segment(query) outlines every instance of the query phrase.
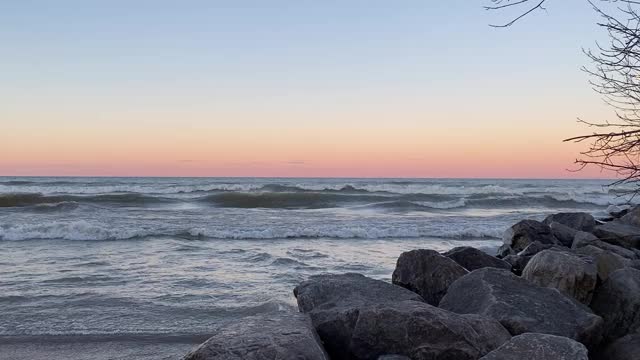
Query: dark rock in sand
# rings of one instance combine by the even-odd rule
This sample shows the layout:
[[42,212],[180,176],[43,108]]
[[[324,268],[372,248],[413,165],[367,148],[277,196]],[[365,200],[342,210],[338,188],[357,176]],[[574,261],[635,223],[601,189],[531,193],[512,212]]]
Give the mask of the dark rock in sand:
[[534,256],[527,264],[522,274],[523,278],[535,284],[545,287],[554,288],[566,295],[570,296],[584,304],[588,305],[591,301],[598,277],[597,267],[594,259],[590,257],[584,256],[566,251],[558,251],[551,249],[544,250]]
[[608,243],[621,246],[628,249],[640,248],[640,227],[635,226],[622,223],[618,220],[615,220],[604,224],[596,226],[593,232],[595,235],[603,241]]
[[584,345],[574,340],[564,337],[546,334],[534,333],[526,333],[514,337],[495,350],[494,350],[479,360],[530,360],[588,360],[588,350]]
[[394,304],[383,304],[361,309],[353,334],[349,348],[352,359],[375,359],[382,354],[392,353],[406,356],[414,360],[448,359],[467,360],[477,359],[502,344],[510,338],[508,331],[496,320],[476,315],[460,315],[423,303],[412,301],[407,301]]
[[411,301],[422,302],[423,298],[413,292],[401,287],[385,282],[369,278],[359,274],[344,274],[340,275],[317,275],[302,283],[293,290],[297,299],[299,310],[304,313],[309,313],[314,326],[332,359],[346,359],[350,357],[345,352],[351,342],[352,334],[357,322],[361,309],[378,304],[388,303],[393,304],[407,300]]
[[628,260],[614,253],[609,252],[592,245],[587,245],[574,250],[579,254],[589,256],[591,256],[595,261],[598,273],[598,278],[602,281],[606,280],[610,273],[628,265]]
[[633,334],[630,334],[618,339],[606,347],[602,353],[597,359],[606,360],[638,360],[640,357],[640,333]]
[[604,319],[604,335],[607,340],[612,340],[640,330],[640,270],[628,267],[612,272],[604,283],[596,289],[591,306],[594,312],[599,315]]
[[472,272],[455,281],[450,287],[447,294],[440,303],[440,307],[449,310],[463,314],[473,313],[492,317],[498,320],[513,335],[529,332],[543,333],[567,337],[581,342],[589,347],[598,344],[601,338],[603,321],[600,317],[592,313],[590,309],[574,299],[562,294],[557,290],[538,286],[505,270],[490,268],[483,268]]
[[510,270],[511,266],[509,263],[503,260],[499,259],[473,247],[465,247],[456,247],[444,253],[443,255],[453,260],[466,269],[470,271],[485,267],[490,267],[501,268]]
[[328,360],[308,317],[298,313],[287,313],[244,318],[219,329],[215,335],[185,356],[183,360],[248,360],[281,359]]
[[554,222],[564,225],[572,229],[580,231],[591,232],[594,228],[596,224],[595,218],[591,215],[587,213],[581,212],[575,212],[573,213],[558,213],[547,216],[543,221],[543,223],[549,225]]
[[503,238],[504,244],[508,244],[515,252],[520,252],[530,244],[537,241],[543,244],[559,244],[559,242],[553,235],[549,226],[540,222],[533,220],[523,220],[515,224],[505,231]]
[[503,259],[511,265],[513,273],[519,276],[521,275],[524,269],[533,256],[510,255],[508,255]]
[[451,259],[442,255],[435,251],[431,250],[420,249],[402,253],[397,261],[396,267],[392,275],[392,280],[393,284],[399,285],[416,293],[422,296],[427,303],[437,306],[440,300],[446,292],[450,284],[460,277],[468,273],[466,269]]
[[580,231],[569,227],[563,224],[558,222],[553,221],[548,224],[552,233],[561,244],[566,247],[571,247],[575,236],[578,232]]

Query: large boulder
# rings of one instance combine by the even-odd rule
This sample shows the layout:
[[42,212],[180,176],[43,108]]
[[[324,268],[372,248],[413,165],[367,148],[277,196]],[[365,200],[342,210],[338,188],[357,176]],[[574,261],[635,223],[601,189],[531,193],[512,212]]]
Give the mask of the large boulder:
[[516,359],[527,360],[588,360],[588,350],[584,345],[574,340],[564,337],[546,334],[534,333],[525,333],[520,335],[515,336],[498,348],[481,358],[481,360],[512,360]]
[[404,288],[385,282],[369,278],[359,274],[344,274],[340,275],[317,275],[302,283],[293,290],[297,300],[299,310],[310,315],[313,324],[332,359],[347,359],[349,355],[345,352],[349,346],[361,309],[380,304],[393,304],[407,300],[409,301],[424,302],[421,296]]
[[423,297],[427,303],[437,306],[440,300],[446,292],[450,284],[460,277],[468,273],[468,271],[453,260],[438,253],[437,251],[421,249],[402,253],[397,261],[396,267],[392,275],[392,283],[398,285],[415,292]]
[[576,253],[592,257],[595,261],[598,273],[598,277],[601,282],[606,280],[613,271],[623,268],[629,263],[629,260],[622,257],[616,254],[592,245],[588,245],[576,249]]
[[577,232],[572,245],[572,249],[577,249],[589,245],[591,245],[599,248],[616,254],[628,259],[638,259],[638,250],[634,249],[628,249],[617,245],[611,244],[601,240],[591,233]]
[[640,333],[636,333],[634,334],[630,334],[616,340],[605,348],[598,358],[602,360],[638,360],[640,357]]
[[327,360],[328,358],[307,316],[297,313],[283,313],[244,318],[224,326],[217,331],[215,335],[185,356],[183,360],[243,360],[285,359]]
[[521,251],[530,244],[537,241],[543,244],[559,244],[558,240],[553,235],[549,226],[540,222],[533,220],[523,220],[508,228],[503,235],[503,240],[504,244],[509,245],[516,253]]
[[640,206],[635,206],[627,211],[624,215],[620,217],[619,221],[622,223],[638,227],[640,227]]
[[554,222],[559,223],[568,227],[576,230],[581,231],[591,232],[594,228],[596,224],[595,218],[591,215],[587,213],[579,212],[567,212],[563,213],[558,213],[547,216],[543,221],[543,223],[549,225]]
[[621,246],[628,249],[640,248],[640,227],[635,226],[623,223],[617,220],[613,221],[596,226],[593,232],[596,236],[605,242],[612,244]]
[[536,241],[527,246],[521,251],[516,254],[519,256],[532,256],[542,251],[556,246],[552,244],[544,244],[540,242]]
[[608,279],[600,286],[595,291],[591,307],[595,313],[601,316],[604,320],[604,335],[607,340],[612,340],[636,331],[640,331],[640,270],[628,267],[614,271],[609,275]]
[[599,343],[601,337],[603,321],[586,306],[554,289],[538,286],[505,270],[490,268],[483,268],[472,272],[455,281],[450,287],[447,293],[440,303],[440,307],[455,312],[465,314],[473,313],[492,317],[500,321],[505,328],[513,335],[517,335],[528,332],[533,332],[549,334],[567,337],[581,342],[589,347]]
[[572,297],[584,304],[589,304],[596,286],[598,275],[597,267],[595,261],[591,257],[583,256],[565,251],[557,251],[550,249],[542,251],[534,256],[527,264],[522,274],[522,277],[537,285],[557,289],[564,294]]
[[590,245],[600,240],[598,239],[600,238],[589,232],[579,231],[575,234],[571,247],[573,249],[575,249],[589,245]]
[[526,246],[522,251],[521,251],[514,255],[509,255],[503,258],[503,259],[511,265],[514,274],[521,275],[526,266],[533,256],[541,251],[552,248],[556,250],[561,251],[566,248],[562,246],[550,244],[543,244],[538,241],[536,241]]
[[502,344],[510,338],[508,331],[496,320],[476,315],[460,315],[423,303],[412,301],[407,301],[394,304],[383,304],[361,309],[349,347],[349,352],[352,359],[376,359],[379,355],[392,353],[406,356],[414,360],[449,359],[465,360],[477,359]]
[[511,265],[507,262],[490,255],[482,251],[472,247],[462,246],[464,247],[456,247],[444,253],[443,255],[451,259],[469,271],[471,271],[485,267],[491,267],[507,269],[511,270]]
[[513,273],[519,276],[521,275],[524,269],[530,260],[533,256],[510,255],[506,256],[503,260],[504,260],[510,264]]
[[574,237],[579,230],[574,229],[563,224],[558,222],[553,221],[548,224],[551,230],[551,232],[562,245],[566,247],[571,247],[573,242]]

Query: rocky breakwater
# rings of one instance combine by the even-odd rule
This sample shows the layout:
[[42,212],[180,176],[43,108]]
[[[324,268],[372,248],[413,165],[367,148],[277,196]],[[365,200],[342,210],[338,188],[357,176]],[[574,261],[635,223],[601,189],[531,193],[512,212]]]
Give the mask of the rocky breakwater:
[[504,244],[495,256],[470,247],[460,247],[442,254],[431,250],[414,250],[401,254],[389,282],[372,279],[359,274],[319,275],[310,278],[293,289],[300,313],[283,312],[281,316],[268,318],[252,318],[223,328],[215,336],[187,355],[184,359],[381,359],[449,360],[482,359],[559,359],[626,360],[639,358],[640,344],[640,207],[616,214],[603,223],[584,213],[564,213],[551,215],[542,221],[522,220],[505,231]]

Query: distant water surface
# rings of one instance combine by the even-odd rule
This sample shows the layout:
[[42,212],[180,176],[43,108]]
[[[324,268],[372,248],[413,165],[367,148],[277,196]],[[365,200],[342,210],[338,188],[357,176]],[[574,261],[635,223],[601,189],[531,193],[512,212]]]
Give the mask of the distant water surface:
[[173,358],[213,332],[219,325],[248,315],[280,311],[294,306],[292,287],[312,274],[357,272],[388,281],[398,254],[413,248],[430,248],[443,251],[462,244],[495,250],[504,228],[525,217],[540,219],[553,211],[585,211],[600,215],[609,205],[626,203],[622,190],[606,188],[607,181],[591,180],[336,179],[225,178],[44,178],[0,177],[0,307],[0,354],[0,358],[39,358],[37,354],[55,353],[52,358],[70,358],[74,352],[85,352],[78,359],[118,358],[117,354],[150,359]]

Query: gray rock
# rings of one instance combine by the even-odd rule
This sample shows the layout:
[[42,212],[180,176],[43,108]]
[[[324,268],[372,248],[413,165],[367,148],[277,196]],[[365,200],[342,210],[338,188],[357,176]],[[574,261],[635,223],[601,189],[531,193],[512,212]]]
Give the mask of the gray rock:
[[606,210],[606,212],[610,215],[611,219],[618,219],[629,213],[632,209],[627,205],[623,205],[619,206],[615,205],[610,205]]
[[513,336],[527,332],[535,332],[568,337],[581,342],[589,347],[598,344],[601,338],[603,321],[586,306],[573,299],[562,294],[557,290],[538,286],[505,270],[490,268],[483,268],[472,272],[455,281],[450,287],[447,294],[440,303],[440,307],[458,313],[473,313],[492,317],[498,320]]
[[548,225],[549,225],[552,234],[559,240],[562,245],[567,247],[571,247],[576,234],[579,230],[574,229],[563,224],[555,221],[551,221]]
[[511,337],[508,331],[496,320],[476,315],[460,315],[423,303],[412,301],[407,301],[399,303],[378,305],[361,310],[353,334],[349,349],[353,359],[375,359],[382,354],[392,353],[406,356],[414,360],[448,359],[469,360],[478,358],[501,345]]
[[503,235],[503,240],[504,244],[508,244],[515,252],[520,252],[530,244],[536,241],[545,244],[559,244],[559,242],[553,235],[549,226],[540,222],[533,220],[523,220],[508,228]]
[[628,260],[616,254],[604,250],[592,245],[588,245],[576,249],[576,252],[582,255],[591,256],[595,261],[598,273],[598,277],[601,282],[606,280],[612,272],[628,265]]
[[538,253],[543,250],[552,249],[560,251],[569,251],[569,248],[561,245],[545,244],[537,241],[530,244],[523,250],[518,253],[519,256],[532,256]]
[[[626,213],[625,213],[621,216],[619,216],[619,221],[624,224],[632,225],[633,226],[640,227],[640,206],[635,206],[635,207],[628,209]],[[614,213],[611,215],[615,217]]]
[[591,301],[596,285],[598,277],[597,265],[592,257],[582,256],[565,251],[557,251],[551,249],[544,250],[534,256],[527,264],[522,274],[523,278],[537,285],[546,287],[555,288],[564,294],[572,297],[582,303],[588,305]]
[[360,310],[373,305],[389,303],[394,304],[406,300],[422,302],[422,298],[415,293],[404,288],[385,282],[369,278],[359,274],[345,274],[341,275],[317,275],[302,283],[294,289],[300,311],[304,313],[309,313],[313,324],[327,351],[333,359],[345,359],[349,357],[345,352],[349,347],[353,331],[359,316]]
[[596,226],[593,232],[596,236],[605,242],[612,244],[621,246],[628,249],[640,248],[640,227],[635,226],[622,223],[619,220],[615,220],[610,222]]
[[575,230],[582,231],[591,232],[594,228],[596,224],[595,219],[593,216],[587,213],[580,212],[576,212],[572,213],[569,212],[565,213],[559,213],[550,215],[546,217],[543,221],[543,223],[549,225],[553,222],[557,222]]
[[499,259],[473,247],[465,247],[456,247],[444,253],[443,255],[451,259],[469,271],[471,271],[485,267],[490,267],[501,268],[510,270],[511,266],[509,263],[503,260]]
[[511,248],[510,244],[502,244],[498,249],[496,255],[496,257],[502,259],[507,256],[511,255],[515,255],[517,253]]
[[503,259],[511,265],[513,273],[519,276],[521,275],[526,266],[533,256],[510,255],[508,256],[507,256]]
[[502,259],[506,261],[512,266],[512,272],[518,275],[521,275],[524,269],[533,256],[541,251],[548,249],[554,249],[560,251],[568,249],[562,246],[550,244],[543,244],[537,241],[530,244],[516,255],[510,255]]
[[618,339],[607,346],[598,358],[604,360],[637,360],[640,356],[640,333],[634,333],[636,334],[631,334]]
[[536,333],[526,333],[514,337],[495,350],[484,356],[479,360],[513,360],[517,359],[528,360],[588,360],[588,349],[582,344],[569,338],[552,335]]
[[468,271],[451,259],[442,255],[435,251],[431,250],[420,249],[402,253],[397,261],[396,267],[392,275],[392,283],[398,285],[415,292],[423,297],[427,303],[437,306],[440,300],[446,292],[450,284],[460,277],[468,273]]
[[393,355],[383,355],[378,357],[377,360],[412,360],[408,357],[403,355],[391,354]]
[[587,232],[582,231],[578,231],[575,235],[572,244],[571,249],[575,249],[586,246],[598,241],[599,239],[594,234]]
[[185,356],[183,360],[252,360],[275,359],[328,360],[308,317],[298,313],[286,313],[284,314],[273,314],[254,317],[243,318],[219,329],[215,335]]
[[591,306],[594,312],[601,316],[604,320],[604,335],[606,340],[613,340],[634,332],[640,330],[640,270],[628,267],[612,272],[604,283],[596,289]]
[[605,242],[601,240],[593,234],[589,233],[582,232],[578,232],[575,237],[573,242],[572,249],[577,249],[589,245],[591,245],[599,248],[616,254],[628,259],[638,259],[638,250],[634,249],[628,249],[621,246],[616,245]]

